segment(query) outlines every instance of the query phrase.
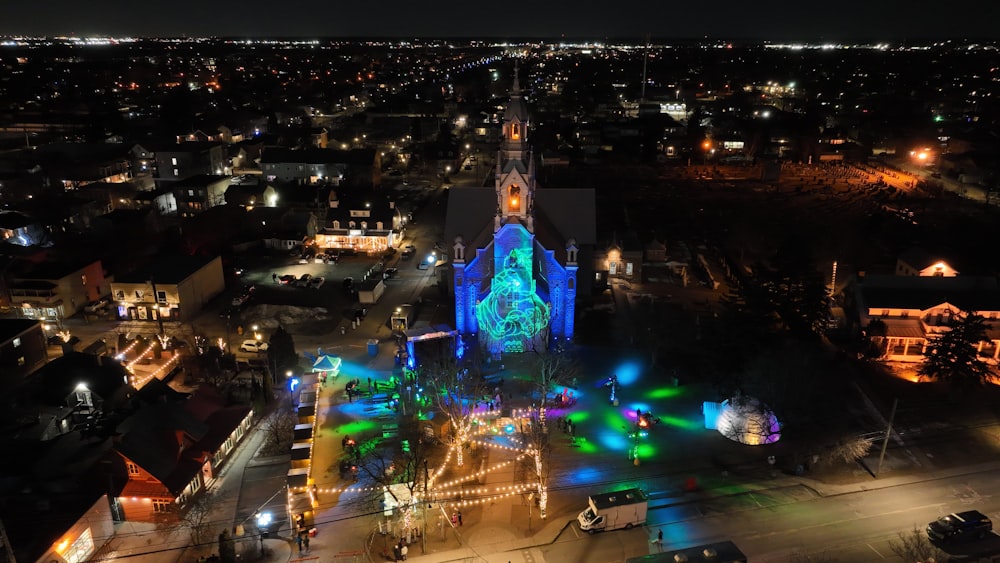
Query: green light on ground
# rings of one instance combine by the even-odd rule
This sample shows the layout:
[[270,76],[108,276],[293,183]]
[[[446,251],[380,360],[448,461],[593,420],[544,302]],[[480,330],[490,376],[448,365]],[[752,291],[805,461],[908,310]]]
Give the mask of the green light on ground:
[[661,416],[660,419],[662,423],[685,430],[698,430],[703,428],[702,421],[693,421],[673,416]]
[[639,444],[637,449],[640,460],[649,459],[655,455],[657,451],[655,446],[651,444],[647,443]]
[[357,420],[341,425],[335,429],[337,433],[346,434],[358,434],[375,429],[376,425],[373,421],[367,420]]
[[576,441],[577,448],[579,452],[589,454],[593,454],[598,452],[598,448],[596,443],[588,441],[582,438],[578,438]]
[[590,413],[587,411],[574,411],[566,417],[574,423],[572,424],[578,424],[589,419]]
[[683,394],[681,387],[669,386],[671,387],[662,387],[650,390],[644,394],[644,398],[652,400],[659,399],[666,399],[678,397]]

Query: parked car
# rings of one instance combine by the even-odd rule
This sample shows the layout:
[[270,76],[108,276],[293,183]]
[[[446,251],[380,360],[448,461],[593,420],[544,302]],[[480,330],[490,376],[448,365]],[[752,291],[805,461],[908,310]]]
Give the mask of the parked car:
[[945,542],[976,538],[982,539],[992,531],[992,523],[989,517],[978,511],[972,510],[943,516],[928,524],[926,532],[930,541]]
[[292,283],[297,287],[306,287],[309,281],[313,276],[307,273],[302,275]]
[[388,268],[383,271],[383,279],[386,280],[398,276],[398,268]]
[[311,288],[316,289],[320,288],[325,282],[325,278],[321,276],[317,276],[319,277],[314,277],[307,281],[307,287]]
[[93,314],[101,312],[107,308],[110,303],[109,299],[105,298],[102,298],[88,304],[84,308],[84,312],[87,313]]
[[354,278],[352,277],[345,277],[342,282],[342,287],[346,290],[352,289],[354,286]]
[[250,294],[244,294],[236,296],[232,300],[231,305],[234,307],[240,307],[246,303],[250,298]]
[[290,284],[296,280],[297,279],[295,275],[287,274],[288,275],[283,275],[278,278],[279,282],[282,284]]
[[264,342],[260,342],[250,339],[246,339],[248,340],[244,340],[240,346],[240,350],[244,352],[257,353],[262,352],[266,352],[269,347],[268,343]]

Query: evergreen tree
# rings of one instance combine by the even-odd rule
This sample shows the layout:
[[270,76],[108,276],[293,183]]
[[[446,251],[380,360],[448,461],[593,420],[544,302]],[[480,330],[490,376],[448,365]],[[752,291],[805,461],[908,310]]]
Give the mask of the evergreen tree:
[[984,317],[963,310],[953,322],[949,330],[938,335],[929,341],[926,357],[919,369],[920,374],[930,379],[947,382],[956,387],[967,387],[980,386],[988,382],[992,375],[990,368],[978,355],[977,344],[986,339],[986,323]]
[[293,370],[298,367],[299,358],[297,354],[292,336],[283,327],[279,326],[271,336],[267,353],[268,357],[268,366],[272,371],[275,378],[289,370]]
[[222,531],[219,536],[219,557],[222,562],[227,563],[235,563],[236,559],[235,541],[227,529]]

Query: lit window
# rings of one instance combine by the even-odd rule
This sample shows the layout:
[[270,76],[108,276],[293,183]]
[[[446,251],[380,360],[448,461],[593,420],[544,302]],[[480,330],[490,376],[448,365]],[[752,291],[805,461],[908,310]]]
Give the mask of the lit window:
[[21,345],[21,340],[18,336],[17,338],[14,338],[12,342],[14,347],[20,347]]
[[17,361],[17,365],[19,366],[23,366],[26,365],[26,361],[24,356],[20,356]]
[[153,513],[165,513],[170,511],[172,503],[169,499],[153,499],[152,502]]
[[87,284],[87,277],[84,273],[84,275],[81,275],[81,279],[82,285],[86,286]]
[[137,464],[130,462],[126,463],[128,475],[132,476],[136,476],[140,474],[140,470]]
[[171,163],[173,166],[177,166],[178,162],[178,160],[175,156],[171,159]]
[[179,176],[179,170],[176,168],[173,169],[173,175],[176,176],[174,177]]

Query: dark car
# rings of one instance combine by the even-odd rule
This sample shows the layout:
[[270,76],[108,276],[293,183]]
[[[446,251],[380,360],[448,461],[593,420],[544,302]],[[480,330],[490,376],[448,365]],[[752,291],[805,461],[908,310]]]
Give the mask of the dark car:
[[989,517],[978,511],[973,510],[943,516],[927,525],[927,534],[930,540],[934,541],[943,542],[974,538],[982,538],[992,531],[992,523]]
[[398,276],[398,268],[388,268],[383,271],[383,279],[386,280]]
[[354,285],[354,281],[353,277],[345,277],[343,280],[342,285],[345,290],[349,290],[353,289]]

